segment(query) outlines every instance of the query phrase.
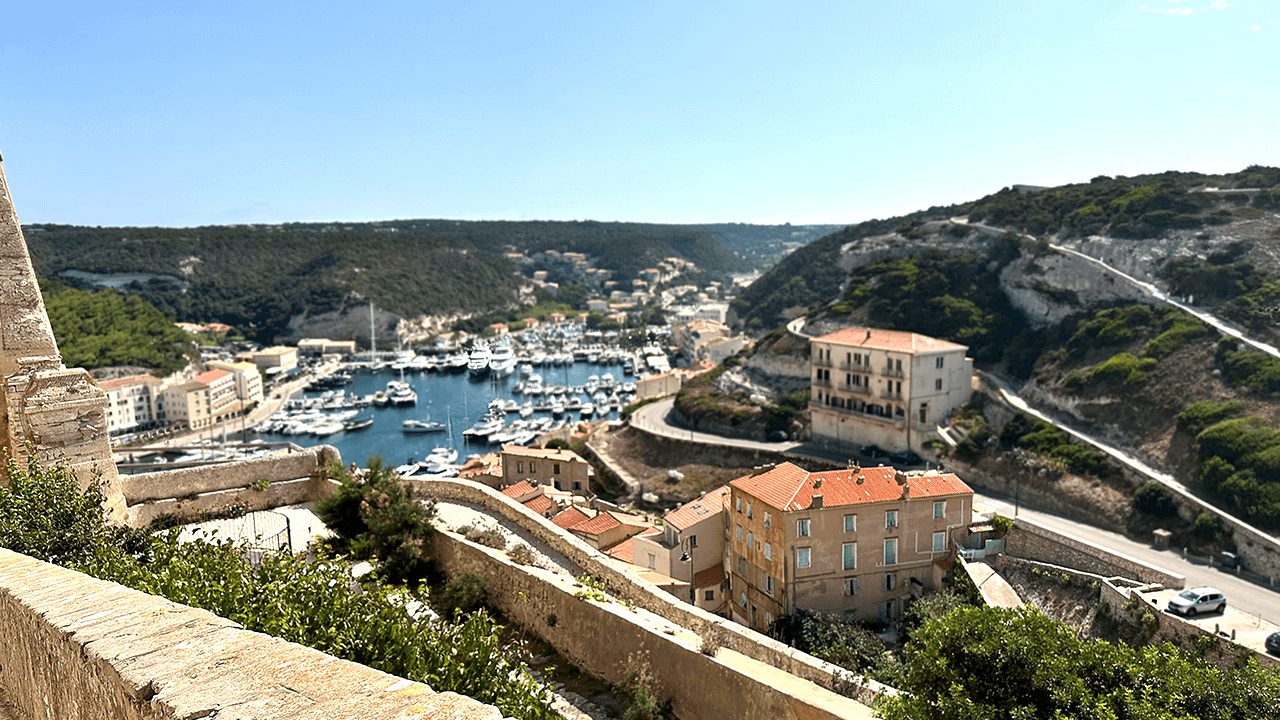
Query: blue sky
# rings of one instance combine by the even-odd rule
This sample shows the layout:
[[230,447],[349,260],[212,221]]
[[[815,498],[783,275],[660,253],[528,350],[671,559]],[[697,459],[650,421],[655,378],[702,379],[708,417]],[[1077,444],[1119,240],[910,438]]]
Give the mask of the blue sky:
[[7,6],[0,41],[0,154],[23,223],[190,226],[204,224],[413,218],[843,223],[969,200],[1013,183],[1054,184],[1172,169],[1219,172],[1280,163],[1280,2],[1268,0],[1147,0],[1143,2],[565,2],[273,2],[83,3],[52,0]]

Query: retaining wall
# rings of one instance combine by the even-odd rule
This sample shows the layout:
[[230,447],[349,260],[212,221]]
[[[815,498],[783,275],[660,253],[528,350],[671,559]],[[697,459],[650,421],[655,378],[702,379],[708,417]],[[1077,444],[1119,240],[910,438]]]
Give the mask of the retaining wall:
[[1020,517],[1006,537],[1005,553],[1014,557],[1045,562],[1066,566],[1108,577],[1115,576],[1127,577],[1147,583],[1157,583],[1169,588],[1179,589],[1185,587],[1185,577],[1122,554],[1111,551],[1084,540],[1052,530],[1033,521]]
[[444,500],[471,503],[520,526],[602,582],[614,597],[649,611],[680,627],[688,628],[718,647],[724,647],[827,689],[839,692],[854,683],[861,687],[859,698],[869,703],[876,695],[893,690],[872,681],[864,680],[837,666],[824,662],[736,623],[685,603],[632,574],[633,567],[597,551],[572,534],[552,524],[500,493],[482,485],[456,480],[413,479],[418,494]]
[[501,719],[499,710],[454,693],[434,693],[429,687],[246,629],[225,618],[0,549],[0,686],[24,720],[64,720],[202,718],[311,719]]
[[127,523],[135,527],[145,526],[158,517],[168,515],[184,520],[197,520],[204,514],[223,512],[232,507],[254,511],[311,501],[329,490],[324,469],[332,462],[342,463],[340,454],[333,446],[321,445],[285,454],[236,462],[124,476],[122,489],[128,506]]
[[625,684],[633,671],[649,676],[653,693],[659,701],[670,700],[675,714],[683,720],[722,720],[726,717],[773,718],[780,720],[831,720],[872,716],[870,707],[793,678],[770,683],[756,663],[735,661],[730,653],[719,651],[723,659],[701,652],[701,638],[615,600],[597,601],[575,596],[586,589],[563,576],[511,563],[506,554],[468,542],[452,532],[439,531],[434,540],[435,560],[450,577],[469,572],[484,578],[490,591],[488,601],[515,622],[539,634],[576,665],[617,685]]

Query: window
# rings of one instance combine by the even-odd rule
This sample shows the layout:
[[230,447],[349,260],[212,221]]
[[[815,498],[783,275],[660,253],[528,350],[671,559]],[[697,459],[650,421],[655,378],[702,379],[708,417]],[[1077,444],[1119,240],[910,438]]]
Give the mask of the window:
[[766,560],[772,560],[772,549],[770,543],[766,542],[764,546],[764,554]]
[[532,473],[536,473],[536,464],[534,461],[530,461],[529,466],[529,472]]
[[743,538],[743,531],[741,525],[736,525],[735,530],[736,542],[742,542]]
[[754,536],[751,531],[747,531],[746,536],[746,544],[749,549],[754,546]]
[[896,564],[897,560],[897,552],[898,538],[889,538],[884,540],[884,565],[891,565]]
[[935,380],[935,391],[942,391],[943,382],[941,378]]
[[943,518],[945,515],[945,501],[935,501],[933,504],[933,518]]
[[940,356],[935,360],[936,368],[940,369],[944,367],[944,357]]
[[523,462],[517,462],[517,473],[523,474],[524,470]]
[[886,529],[891,529],[897,527],[898,523],[898,510],[891,510],[886,512],[886,520],[885,525]]
[[932,533],[932,551],[937,552],[945,551],[946,547],[946,533],[942,531]]
[[746,575],[746,558],[742,556],[738,556],[737,560],[738,574],[744,576]]
[[752,503],[747,503],[746,508],[746,514],[749,519],[753,517],[753,507]]
[[772,528],[772,520],[770,512],[764,512],[763,525],[766,529]]
[[747,597],[745,592],[741,592],[740,597],[738,603],[739,606],[745,608],[747,604]]
[[892,573],[884,575],[883,582],[883,589],[886,591],[893,591],[896,587],[896,575]]
[[927,403],[921,403],[919,409],[919,422],[923,423],[927,422],[928,418],[928,407]]
[[772,597],[774,594],[774,578],[767,574],[762,574],[762,584],[766,593]]
[[842,543],[842,562],[844,570],[856,569],[856,543]]
[[797,568],[806,568],[810,567],[810,548],[797,548]]
[[735,506],[736,512],[741,513],[742,511],[742,500],[740,496],[735,499]]
[[553,466],[553,473],[557,475],[561,473],[561,464],[559,463],[554,463]]
[[767,612],[765,614],[765,621],[766,627],[771,626],[773,622],[773,617],[771,613]]
[[656,556],[652,553],[648,553],[647,558],[647,567],[650,569],[656,569]]
[[843,524],[844,532],[856,532],[856,515],[843,515]]
[[573,489],[576,490],[581,490],[581,482],[579,481],[574,481],[573,484]]
[[715,597],[715,590],[704,590],[704,601],[714,601]]
[[797,537],[809,537],[810,533],[810,523],[809,519],[798,519],[796,527],[796,533]]
[[696,534],[688,535],[689,548],[697,548],[697,538]]
[[860,578],[849,578],[844,580],[844,594],[847,596],[853,596],[858,594],[860,589]]

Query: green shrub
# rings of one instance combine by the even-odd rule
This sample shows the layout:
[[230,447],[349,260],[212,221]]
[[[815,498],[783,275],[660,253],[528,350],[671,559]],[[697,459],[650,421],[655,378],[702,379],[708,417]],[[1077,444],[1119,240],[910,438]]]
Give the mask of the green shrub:
[[1173,501],[1170,491],[1163,484],[1156,482],[1149,482],[1136,490],[1134,496],[1135,506],[1139,511],[1152,516],[1162,518],[1171,518],[1177,516],[1177,508]]
[[1130,353],[1124,352],[1116,355],[1095,367],[1089,374],[1090,379],[1113,384],[1134,384],[1144,380],[1148,372],[1156,367],[1157,361],[1153,358],[1138,359]]
[[1244,403],[1240,401],[1226,401],[1220,404],[1210,400],[1201,400],[1186,406],[1177,417],[1178,427],[1192,433],[1197,434],[1209,426],[1238,415],[1244,408]]
[[471,573],[463,573],[449,582],[440,595],[439,602],[439,607],[452,616],[456,617],[472,613],[484,605],[487,595],[487,584],[483,577]]
[[1198,514],[1194,522],[1194,532],[1197,537],[1207,542],[1215,542],[1223,538],[1225,534],[1225,528],[1220,518],[1206,511]]

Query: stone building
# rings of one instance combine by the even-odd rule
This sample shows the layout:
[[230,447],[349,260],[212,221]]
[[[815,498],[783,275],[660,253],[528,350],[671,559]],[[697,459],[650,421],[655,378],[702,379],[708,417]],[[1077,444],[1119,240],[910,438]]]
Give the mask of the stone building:
[[789,462],[731,482],[725,545],[730,581],[730,606],[734,620],[763,632],[778,616],[802,609],[863,619],[900,617],[904,600],[920,596],[924,589],[939,590],[957,544],[965,539],[972,512],[972,490],[954,474],[931,472],[903,473],[891,467],[859,468],[811,473]]
[[813,442],[849,448],[872,443],[892,452],[920,448],[952,412],[971,397],[972,360],[965,357],[965,346],[910,332],[859,327],[851,327],[811,340],[810,409]]
[[106,392],[108,401],[108,430],[113,434],[154,426],[159,422],[156,405],[157,397],[162,381],[154,376],[143,374],[99,382],[99,387]]
[[97,475],[106,496],[105,510],[111,518],[123,517],[125,506],[117,471],[111,456],[106,392],[82,369],[65,368],[55,341],[4,173],[0,166],[0,378],[0,441],[5,457],[24,461],[32,451],[44,462],[64,461],[84,485]]
[[535,484],[549,485],[558,490],[580,493],[590,493],[590,481],[595,472],[584,458],[569,450],[552,448],[534,448],[515,445],[503,445],[502,450],[502,469],[504,486],[510,486],[525,480]]

